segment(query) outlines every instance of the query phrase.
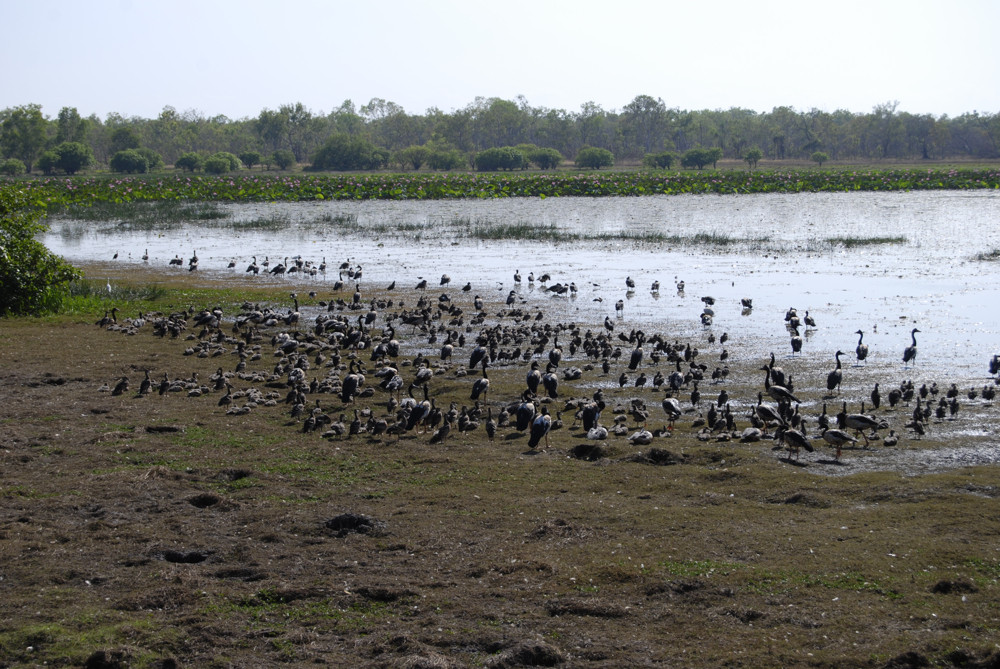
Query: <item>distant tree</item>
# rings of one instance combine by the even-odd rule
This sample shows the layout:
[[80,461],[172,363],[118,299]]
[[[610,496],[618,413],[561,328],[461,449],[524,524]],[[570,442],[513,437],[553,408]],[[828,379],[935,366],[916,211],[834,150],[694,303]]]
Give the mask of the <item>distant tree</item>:
[[295,165],[296,162],[294,153],[290,150],[286,149],[280,149],[273,152],[270,159],[270,164],[276,165],[280,170],[286,170]]
[[432,150],[428,157],[428,166],[432,169],[445,171],[462,168],[467,166],[468,162],[465,155],[460,150],[451,148],[437,148]]
[[32,202],[24,192],[14,187],[0,188],[0,246],[4,259],[0,264],[0,316],[34,314],[57,309],[67,284],[81,275],[78,271],[58,256],[52,254],[37,238],[47,227],[40,222],[44,212],[39,203]]
[[757,167],[758,162],[763,158],[763,152],[756,146],[748,150],[744,155],[743,159],[747,163],[751,170]]
[[138,149],[141,145],[140,139],[133,128],[128,126],[117,128],[112,132],[110,142],[110,149],[112,154],[129,149]]
[[387,163],[390,156],[385,150],[360,137],[354,137],[338,133],[330,136],[321,148],[313,155],[311,169],[316,170],[330,170],[339,171],[379,169]]
[[256,165],[261,164],[263,158],[259,151],[250,150],[237,154],[240,160],[250,171]]
[[63,107],[59,113],[57,121],[57,130],[55,140],[56,145],[65,142],[85,142],[89,127],[89,123],[86,119],[82,119],[75,107]]
[[41,112],[41,106],[37,104],[28,105],[5,110],[2,123],[0,123],[0,152],[5,156],[19,159],[26,166],[26,171],[30,173],[36,158],[46,145],[46,121]]
[[58,154],[53,150],[46,150],[39,155],[36,161],[35,165],[44,175],[53,175],[58,166],[59,158]]
[[574,162],[578,168],[599,169],[603,167],[610,167],[614,165],[614,156],[609,150],[595,147],[584,147],[579,150]]
[[127,149],[114,154],[110,160],[109,165],[112,171],[122,173],[146,173],[148,170],[148,163],[145,157],[135,149]]
[[3,174],[7,176],[17,176],[25,173],[25,167],[22,161],[15,158],[10,158],[0,163],[0,174]]
[[429,149],[423,146],[410,146],[396,153],[396,159],[399,164],[412,166],[413,170],[419,170],[423,164],[427,162],[431,153]]
[[706,157],[712,164],[714,170],[717,165],[718,160],[722,159],[724,155],[723,149],[719,147],[714,147],[710,149],[707,149]]
[[564,157],[557,149],[551,148],[537,148],[527,154],[529,161],[533,163],[543,170],[558,168],[564,159]]
[[825,152],[817,151],[811,154],[810,159],[815,162],[821,167],[823,163],[829,161],[829,156]]
[[474,159],[474,166],[477,171],[490,171],[523,169],[528,163],[526,156],[519,149],[509,147],[494,147],[478,152]]
[[[220,158],[226,161],[227,165],[227,171],[236,171],[242,168],[242,164],[238,157],[232,153],[223,151],[220,151],[209,157],[212,158]],[[206,171],[209,171],[207,167],[207,159],[206,162]]]
[[643,165],[650,168],[659,169],[670,169],[677,162],[678,158],[676,153],[667,151],[653,154],[646,154],[643,158]]
[[230,162],[225,157],[215,154],[205,159],[203,166],[206,173],[217,174],[221,174],[230,171]]
[[71,175],[92,165],[94,161],[93,153],[89,146],[80,142],[63,142],[53,149],[57,156],[56,167]]
[[152,149],[147,147],[141,147],[135,150],[145,158],[146,158],[147,162],[148,171],[153,171],[162,168],[164,165],[164,161],[160,154]]
[[681,158],[681,166],[687,168],[694,168],[701,170],[708,164],[712,162],[712,155],[709,150],[698,147],[685,151]]
[[186,152],[177,159],[174,164],[175,169],[181,169],[190,172],[194,172],[202,167],[204,160],[200,155],[194,152]]

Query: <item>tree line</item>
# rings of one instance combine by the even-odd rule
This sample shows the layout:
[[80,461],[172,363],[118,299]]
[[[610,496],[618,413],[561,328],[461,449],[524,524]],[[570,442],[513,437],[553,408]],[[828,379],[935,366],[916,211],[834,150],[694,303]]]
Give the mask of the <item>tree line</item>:
[[165,164],[188,169],[222,169],[238,156],[244,166],[287,167],[296,162],[319,169],[422,169],[458,169],[520,159],[494,152],[476,160],[484,151],[519,147],[525,161],[543,167],[556,158],[594,157],[594,149],[611,154],[617,162],[640,162],[652,167],[686,166],[702,167],[723,158],[746,160],[752,167],[760,159],[880,160],[885,159],[994,159],[1000,157],[1000,114],[971,112],[953,118],[902,112],[895,101],[875,106],[871,112],[798,110],[783,106],[764,113],[740,108],[689,111],[668,107],[662,99],[641,94],[617,111],[588,101],[576,112],[532,106],[522,97],[512,100],[479,97],[462,109],[446,112],[431,107],[423,115],[411,114],[395,103],[376,97],[360,107],[348,99],[330,113],[315,113],[299,102],[263,110],[254,118],[206,117],[196,111],[179,112],[167,105],[155,119],[108,114],[106,118],[82,117],[74,107],[63,107],[54,119],[45,115],[39,105],[31,104],[0,110],[0,155],[9,174],[18,170],[14,160],[26,170],[75,172],[97,163],[122,171],[141,171]]

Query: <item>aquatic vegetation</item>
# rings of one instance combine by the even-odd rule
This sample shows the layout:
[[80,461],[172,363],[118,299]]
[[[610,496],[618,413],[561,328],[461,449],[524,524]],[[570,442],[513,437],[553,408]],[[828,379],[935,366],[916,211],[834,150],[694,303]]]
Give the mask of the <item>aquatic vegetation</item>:
[[827,244],[849,248],[876,245],[904,244],[909,240],[904,236],[880,236],[878,237],[831,237],[824,240]]
[[[382,174],[268,175],[260,174],[230,175],[217,177],[184,175],[147,177],[101,178],[97,177],[49,178],[19,182],[19,186],[54,208],[162,200],[177,201],[180,207],[186,201],[227,202],[257,202],[337,200],[379,200],[586,196],[592,197],[691,194],[724,194],[991,189],[1000,188],[1000,170],[976,169],[876,169],[868,170],[816,170],[668,172],[573,172],[550,174]],[[106,219],[105,213],[94,216]]]

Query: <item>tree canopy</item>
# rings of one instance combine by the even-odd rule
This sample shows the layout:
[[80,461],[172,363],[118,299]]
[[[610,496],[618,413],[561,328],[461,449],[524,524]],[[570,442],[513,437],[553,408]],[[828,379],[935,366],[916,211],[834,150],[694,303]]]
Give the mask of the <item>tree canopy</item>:
[[[391,101],[376,97],[360,106],[348,99],[328,113],[314,111],[297,102],[262,110],[257,117],[234,119],[165,107],[157,118],[148,119],[112,114],[82,118],[75,107],[63,107],[56,118],[47,118],[36,103],[0,110],[0,160],[16,158],[30,171],[41,154],[69,141],[90,146],[96,164],[106,165],[119,150],[150,149],[170,165],[189,152],[208,157],[221,151],[236,155],[257,151],[261,164],[279,166],[274,152],[290,152],[292,160],[287,166],[312,161],[316,169],[371,169],[371,165],[414,165],[413,159],[434,170],[469,166],[475,155],[492,148],[518,147],[530,162],[546,170],[560,156],[576,156],[585,146],[607,150],[619,161],[640,162],[647,156],[682,155],[694,148],[720,148],[723,158],[743,162],[752,148],[760,149],[760,159],[808,161],[814,153],[825,153],[831,161],[899,159],[1000,159],[1000,113],[971,112],[953,118],[903,112],[895,100],[876,105],[870,112],[806,110],[778,107],[764,113],[747,109],[686,110],[670,106],[668,99],[642,94],[615,110],[587,101],[575,111],[534,106],[522,97],[511,100],[480,96],[466,106],[447,112],[432,107],[422,114],[410,114]],[[431,153],[414,152],[411,147],[425,148]],[[343,168],[343,159],[355,167]]]

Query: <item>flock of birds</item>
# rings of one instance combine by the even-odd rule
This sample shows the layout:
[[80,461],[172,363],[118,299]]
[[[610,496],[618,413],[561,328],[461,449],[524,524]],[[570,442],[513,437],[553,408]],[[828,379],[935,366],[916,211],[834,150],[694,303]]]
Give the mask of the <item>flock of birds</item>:
[[[574,323],[548,322],[543,311],[520,297],[521,272],[514,272],[515,288],[499,301],[486,301],[466,282],[459,295],[427,296],[428,281],[422,278],[411,290],[397,289],[395,281],[383,289],[361,291],[362,267],[347,261],[338,266],[339,277],[326,300],[311,290],[309,317],[302,313],[296,292],[285,309],[245,302],[239,312],[227,315],[219,308],[120,317],[117,308],[107,311],[98,326],[132,335],[146,333],[183,343],[185,355],[219,360],[216,372],[203,381],[197,373],[181,378],[153,378],[147,369],[136,395],[183,393],[194,398],[218,393],[218,407],[235,416],[263,407],[283,407],[305,432],[318,432],[327,439],[365,435],[379,440],[426,434],[433,444],[482,429],[491,443],[497,435],[526,436],[529,449],[548,448],[552,430],[579,430],[578,436],[599,442],[618,437],[640,446],[675,435],[682,420],[699,440],[757,442],[772,438],[791,462],[821,443],[834,450],[834,462],[839,462],[844,448],[869,448],[874,441],[895,446],[903,428],[919,439],[935,422],[956,418],[961,396],[991,404],[1000,380],[1000,355],[992,355],[988,367],[993,382],[961,393],[954,383],[942,391],[934,382],[918,387],[906,380],[884,394],[878,383],[853,412],[840,396],[845,352],[837,350],[825,388],[809,379],[807,393],[822,393],[819,401],[803,402],[792,378],[778,364],[774,352],[760,367],[762,385],[742,399],[730,397],[729,334],[717,338],[711,328],[716,306],[714,297],[701,297],[705,342],[683,342],[666,335],[625,327],[622,300],[615,303],[616,316],[590,328]],[[253,258],[245,272],[274,274],[326,272],[327,264],[294,257],[275,264]],[[814,317],[789,309],[784,316],[793,359],[802,352],[801,328],[816,329]],[[574,282],[549,284],[553,277],[531,272],[526,280],[558,296],[577,290]],[[916,363],[918,328],[913,328],[901,358],[904,367]],[[117,396],[129,391],[131,380],[126,375],[103,389]],[[854,364],[866,364],[869,350],[859,329]],[[463,396],[438,391],[457,379],[468,380]],[[889,427],[902,406],[910,407],[901,426]],[[495,384],[489,372],[503,371],[504,384]],[[741,299],[743,313],[753,309],[752,298]],[[445,291],[452,281],[446,273],[437,284]],[[188,261],[189,272],[199,265],[196,251]],[[524,382],[508,380],[520,367]],[[675,289],[683,296],[685,283],[675,279]],[[823,408],[808,416],[802,406]],[[628,277],[626,290],[635,290],[635,281]],[[169,263],[184,267],[179,255]]]

